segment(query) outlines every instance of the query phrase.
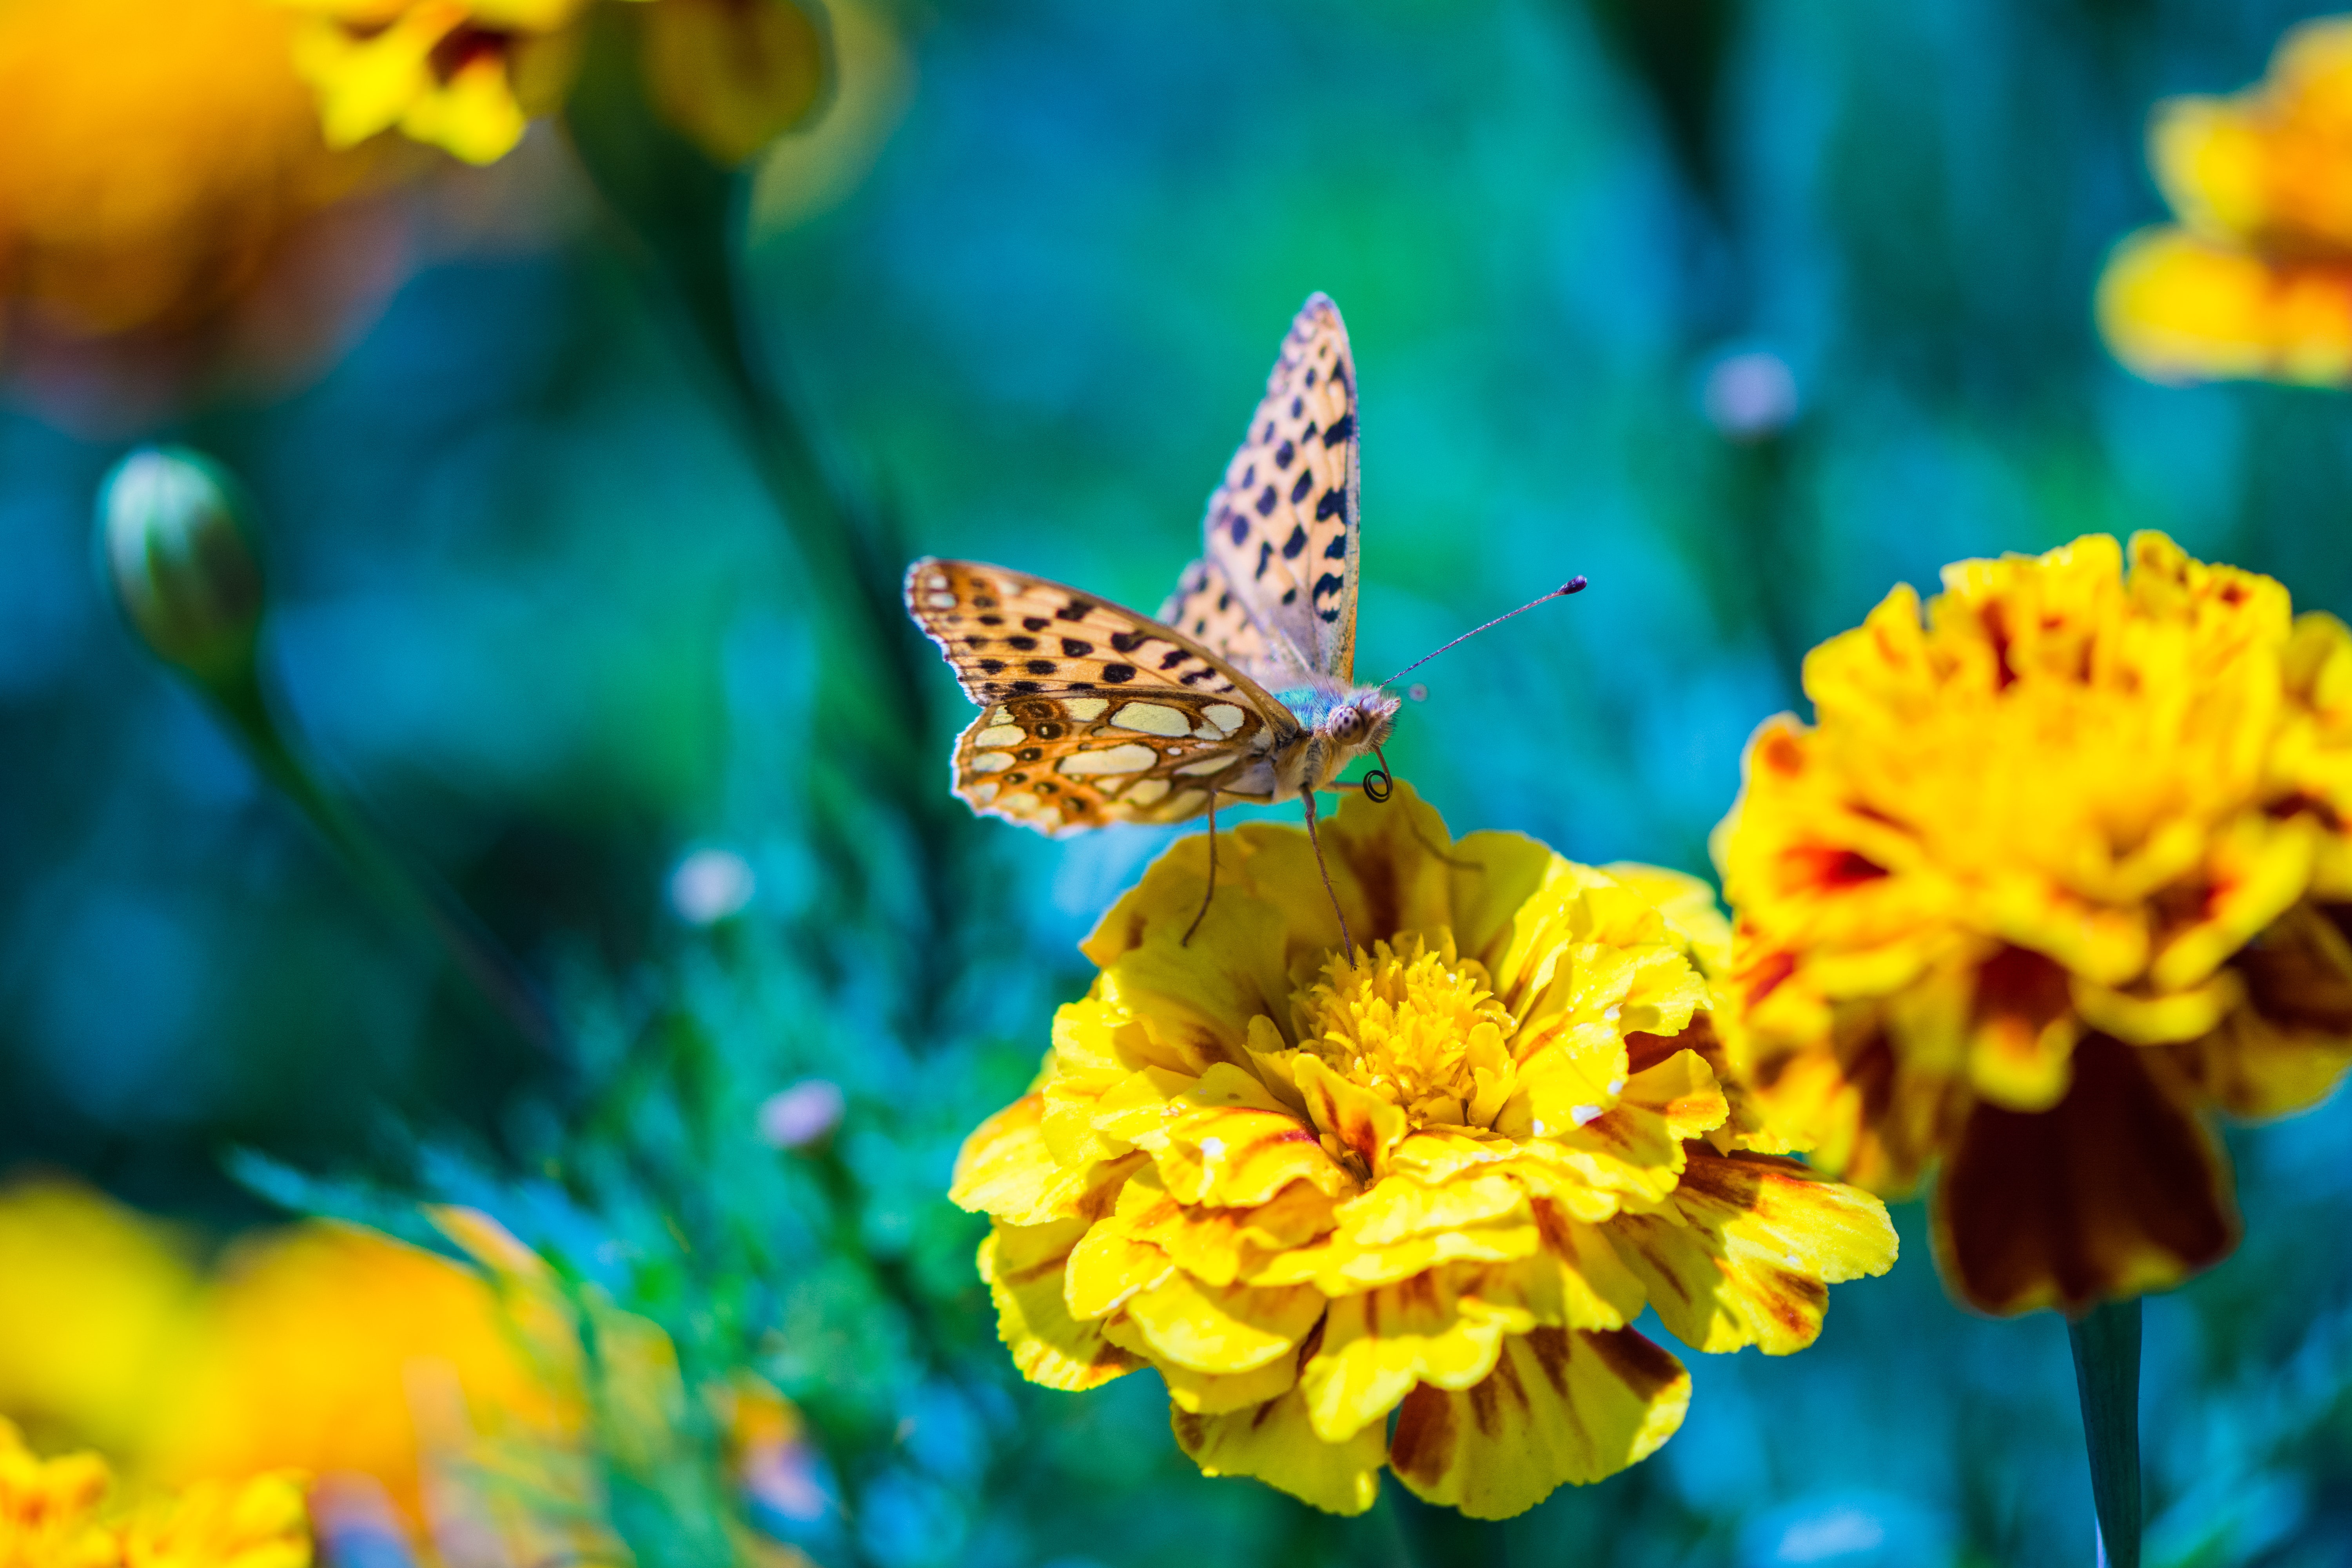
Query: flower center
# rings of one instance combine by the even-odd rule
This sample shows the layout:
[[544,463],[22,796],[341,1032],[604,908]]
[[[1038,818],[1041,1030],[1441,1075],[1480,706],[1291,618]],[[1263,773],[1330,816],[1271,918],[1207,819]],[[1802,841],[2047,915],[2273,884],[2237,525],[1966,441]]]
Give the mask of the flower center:
[[1450,932],[1441,931],[1433,948],[1417,935],[1406,935],[1395,945],[1378,942],[1369,956],[1328,958],[1320,980],[1293,1002],[1300,1046],[1355,1084],[1396,1104],[1418,1124],[1486,1125],[1507,1097],[1513,1074],[1507,1041],[1517,1021],[1492,994],[1486,971],[1476,961],[1457,959]]

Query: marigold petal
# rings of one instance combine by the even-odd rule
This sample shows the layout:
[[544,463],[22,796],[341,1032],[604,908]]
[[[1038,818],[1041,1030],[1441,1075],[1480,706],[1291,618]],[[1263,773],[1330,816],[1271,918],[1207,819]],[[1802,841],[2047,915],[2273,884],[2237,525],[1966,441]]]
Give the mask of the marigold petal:
[[1058,1160],[1042,1135],[1044,1096],[1033,1092],[989,1118],[969,1136],[958,1156],[950,1199],[968,1211],[987,1213],[1012,1225],[1036,1226],[1057,1220],[1088,1218],[1107,1211],[1125,1179],[1146,1162],[1138,1154],[1099,1163],[1072,1163]]
[[1554,1201],[1538,1200],[1532,1206],[1543,1246],[1514,1269],[1520,1295],[1539,1324],[1592,1331],[1624,1328],[1643,1308],[1646,1292],[1642,1280],[1630,1269],[1609,1239],[1606,1227],[1585,1221]]
[[1563,1483],[1585,1484],[1615,1473],[1654,1452],[1680,1426],[1691,1394],[1688,1374],[1674,1357],[1631,1330],[1607,1333],[1542,1328],[1507,1340],[1493,1373],[1463,1394],[1419,1387],[1403,1401],[1391,1444],[1390,1463],[1401,1480],[1427,1501],[1454,1507],[1474,1519],[1508,1519],[1534,1506]]
[[1072,1318],[1081,1322],[1107,1318],[1141,1291],[1152,1288],[1171,1277],[1177,1267],[1162,1249],[1136,1239],[1117,1217],[1095,1224],[1069,1252],[1064,1287],[1066,1301]]
[[1979,1104],[1970,1115],[1938,1188],[1934,1214],[1937,1256],[1954,1289],[1980,1310],[2005,1315],[2050,1305],[2078,1312],[2101,1300],[2165,1288],[2227,1255],[2237,1234],[2228,1169],[2211,1132],[2182,1104],[2161,1053],[2092,1034],[2076,1047],[2074,1087],[2055,1109],[2026,1114]]
[[2346,933],[2352,921],[2352,908],[2305,904],[2288,913],[2232,962],[2242,984],[2244,1005],[2231,1011],[2212,1032],[2170,1053],[2197,1088],[2228,1111],[2248,1117],[2282,1115],[2309,1107],[2333,1090],[2352,1061],[2352,942]]
[[1000,1335],[1024,1377],[1046,1386],[1074,1392],[1100,1385],[1142,1364],[1139,1359],[1104,1341],[1099,1323],[1076,1321],[1070,1314],[1064,1293],[1067,1255],[1087,1227],[1084,1221],[1062,1221],[1030,1228],[996,1224],[980,1247],[979,1264],[997,1309]]
[[[1297,1357],[1284,1355],[1252,1372],[1232,1374],[1202,1373],[1168,1362],[1154,1363],[1177,1409],[1190,1414],[1208,1415],[1223,1415],[1265,1404],[1286,1394],[1297,1382]],[[1118,1324],[1107,1331],[1113,1339],[1140,1352],[1147,1345],[1139,1331],[1128,1324]]]
[[1459,1391],[1483,1381],[1494,1368],[1506,1332],[1526,1332],[1535,1325],[1532,1317],[1507,1288],[1492,1301],[1476,1293],[1486,1271],[1457,1268],[1436,1269],[1361,1294],[1332,1300],[1320,1343],[1298,1380],[1315,1431],[1326,1442],[1341,1443],[1386,1415],[1418,1383]]
[[1747,1155],[1726,1158],[1695,1152],[1667,1211],[1655,1216],[1625,1215],[1605,1231],[1648,1288],[1648,1300],[1670,1331],[1703,1352],[1725,1352],[1753,1344],[1773,1356],[1809,1346],[1819,1333],[1830,1283],[1885,1272],[1896,1256],[1896,1239],[1883,1202],[1855,1188],[1819,1178],[1792,1162]]
[[1320,1292],[1307,1287],[1207,1286],[1179,1271],[1128,1301],[1127,1317],[1150,1345],[1153,1358],[1202,1373],[1231,1374],[1254,1371],[1297,1347],[1322,1315],[1326,1300]]
[[1251,1476],[1328,1512],[1354,1516],[1369,1510],[1378,1496],[1380,1469],[1386,1451],[1385,1435],[1376,1424],[1342,1445],[1326,1444],[1315,1436],[1301,1396],[1296,1389],[1267,1404],[1223,1415],[1193,1415],[1179,1408],[1171,1411],[1171,1424],[1179,1445],[1208,1476]]
[[1346,1079],[1314,1055],[1302,1052],[1288,1058],[1289,1069],[1317,1128],[1356,1158],[1368,1173],[1385,1169],[1391,1151],[1402,1141],[1410,1126],[1404,1111],[1393,1102]]

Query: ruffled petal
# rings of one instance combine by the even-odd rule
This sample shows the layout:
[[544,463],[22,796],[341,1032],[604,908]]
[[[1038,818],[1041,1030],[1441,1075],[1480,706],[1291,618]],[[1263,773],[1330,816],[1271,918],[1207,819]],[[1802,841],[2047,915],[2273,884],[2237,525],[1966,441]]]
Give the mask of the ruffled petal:
[[1302,1396],[1295,1390],[1264,1405],[1223,1415],[1195,1415],[1175,1408],[1171,1420],[1179,1445],[1207,1476],[1251,1476],[1328,1512],[1354,1516],[1368,1510],[1376,1499],[1385,1447],[1384,1434],[1376,1424],[1342,1445],[1326,1444],[1314,1434]]
[[1654,1216],[1626,1215],[1608,1228],[1626,1261],[1646,1284],[1649,1302],[1669,1331],[1695,1348],[1712,1354],[1757,1344],[1767,1354],[1786,1354],[1808,1346],[1817,1338],[1827,1302],[1827,1284],[1885,1272],[1896,1256],[1896,1239],[1883,1202],[1855,1188],[1821,1179],[1793,1162],[1748,1155],[1725,1158],[1695,1152],[1667,1209]]
[[1970,1116],[1940,1184],[1935,1213],[1937,1256],[1954,1289],[1983,1311],[2011,1314],[2047,1305],[2079,1312],[2097,1301],[2168,1287],[2227,1254],[2238,1234],[2230,1180],[2218,1143],[2168,1082],[2168,1064],[2156,1048],[2129,1047],[2093,1034],[2074,1052],[2074,1087],[2055,1109],[2032,1115],[1979,1104]]
[[1065,1221],[1029,1228],[997,1224],[980,1247],[979,1265],[997,1308],[1000,1336],[1024,1376],[1045,1386],[1073,1392],[1098,1386],[1142,1364],[1140,1360],[1105,1341],[1099,1324],[1074,1320],[1065,1300],[1065,1271],[1070,1250],[1086,1229],[1085,1221]]
[[1457,1391],[1483,1381],[1494,1368],[1506,1332],[1525,1332],[1534,1326],[1532,1315],[1511,1300],[1507,1289],[1493,1300],[1481,1295],[1486,1270],[1455,1268],[1431,1271],[1393,1285],[1332,1300],[1319,1347],[1306,1365],[1299,1382],[1316,1433],[1326,1442],[1343,1442],[1386,1415],[1418,1383]]
[[1320,1292],[1306,1287],[1269,1288],[1205,1285],[1179,1271],[1130,1299],[1127,1306],[1127,1318],[1143,1336],[1155,1358],[1202,1373],[1230,1374],[1255,1371],[1297,1347],[1322,1316],[1326,1300]]
[[1089,1218],[1108,1211],[1125,1180],[1146,1163],[1139,1154],[1097,1163],[1065,1163],[1057,1159],[1043,1136],[1044,1095],[1032,1092],[988,1119],[967,1139],[958,1156],[950,1198],[965,1210],[986,1213],[1014,1226],[1037,1226],[1058,1220]]
[[1563,1483],[1585,1484],[1606,1478],[1648,1456],[1678,1428],[1688,1405],[1689,1376],[1673,1356],[1632,1331],[1601,1333],[1544,1328],[1508,1340],[1489,1378],[1463,1394],[1419,1387],[1403,1401],[1391,1444],[1390,1463],[1401,1480],[1427,1501],[1454,1507],[1472,1518],[1507,1519],[1533,1507]]

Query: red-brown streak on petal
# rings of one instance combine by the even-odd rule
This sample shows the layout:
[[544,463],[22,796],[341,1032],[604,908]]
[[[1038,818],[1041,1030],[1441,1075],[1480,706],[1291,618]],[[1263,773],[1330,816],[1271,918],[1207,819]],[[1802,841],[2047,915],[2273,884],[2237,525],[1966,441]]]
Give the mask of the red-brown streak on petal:
[[2028,1033],[2036,1034],[2072,1007],[2068,973],[2064,967],[2039,952],[2015,946],[2005,946],[1979,965],[1975,977],[1973,1019],[1979,1026],[1996,1018],[2021,1019]]
[[484,58],[504,61],[510,52],[516,39],[511,33],[468,24],[455,28],[434,46],[428,56],[428,66],[436,81],[446,86],[467,67]]
[[2011,638],[2003,618],[2002,606],[1997,601],[1986,605],[1979,615],[1994,654],[1996,669],[1996,689],[2004,691],[2014,683],[2017,678],[2009,658]]
[[998,1279],[1009,1287],[1015,1287],[1033,1283],[1048,1276],[1066,1272],[1067,1264],[1067,1253],[1062,1257],[1034,1265],[1024,1269],[1003,1271],[999,1274]]
[[2050,1111],[2022,1114],[1979,1102],[1972,1110],[1936,1195],[1939,1253],[1959,1293],[1984,1311],[2009,1312],[2053,1302],[2075,1312],[2100,1300],[2150,1254],[2170,1260],[2182,1275],[2207,1267],[2228,1253],[2237,1236],[2227,1170],[2208,1131],[2158,1083],[2134,1047],[2095,1033],[2075,1047],[2074,1082],[2065,1099]]
[[1791,892],[1811,889],[1836,891],[1882,879],[1889,876],[1888,869],[1851,848],[1828,845],[1798,845],[1782,850],[1779,858],[1781,891]]
[[1527,1337],[1528,1347],[1535,1357],[1547,1381],[1564,1399],[1568,1393],[1567,1370],[1570,1358],[1570,1344],[1565,1329],[1547,1326],[1535,1329]]
[[2332,833],[2342,831],[2344,821],[2329,802],[2304,792],[2296,792],[2272,802],[2263,807],[2265,815],[2273,819],[2282,820],[2307,813],[2315,816],[2326,830]]
[[1682,1049],[1693,1047],[1702,1042],[1692,1037],[1706,1030],[1707,1042],[1712,1042],[1711,1026],[1705,1013],[1694,1016],[1691,1028],[1679,1037],[1667,1037],[1639,1031],[1629,1033],[1624,1037],[1628,1054],[1627,1077],[1634,1077],[1664,1061]]
[[1783,950],[1769,953],[1748,967],[1738,978],[1748,1005],[1753,1006],[1759,1004],[1793,974],[1798,965],[1798,960],[1793,952]]
[[[2264,1018],[2284,1028],[2338,1037],[2352,1036],[2352,977],[2326,961],[2326,956],[2311,940],[2288,940],[2295,930],[2285,918],[2243,950],[2231,963],[2244,979],[2250,1005]],[[2314,913],[2352,940],[2352,905],[2317,905]]]
[[1684,1369],[1673,1355],[1633,1329],[1588,1332],[1584,1335],[1588,1345],[1625,1385],[1641,1393],[1645,1398],[1683,1375]]
[[1756,752],[1759,763],[1784,777],[1795,778],[1804,771],[1805,760],[1802,748],[1797,738],[1784,730],[1776,730],[1765,739]]
[[1455,1446],[1454,1420],[1455,1404],[1445,1393],[1424,1384],[1416,1384],[1401,1404],[1390,1447],[1390,1464],[1400,1475],[1419,1478],[1424,1486],[1434,1486]]

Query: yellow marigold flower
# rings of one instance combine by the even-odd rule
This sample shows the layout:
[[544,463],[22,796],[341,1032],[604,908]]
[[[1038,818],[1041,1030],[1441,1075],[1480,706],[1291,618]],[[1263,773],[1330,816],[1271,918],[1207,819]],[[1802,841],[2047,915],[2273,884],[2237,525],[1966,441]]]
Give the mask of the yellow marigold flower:
[[326,138],[333,146],[350,147],[395,127],[414,140],[436,145],[470,163],[488,163],[506,154],[520,139],[530,118],[559,103],[577,61],[578,41],[573,25],[589,0],[285,0],[307,14],[295,41],[297,69],[316,89]]
[[2309,1105],[2330,1089],[2352,1047],[2352,637],[2330,616],[2292,617],[2287,592],[2268,577],[2193,561],[2161,534],[2134,537],[2129,576],[2114,539],[2092,535],[2046,555],[1956,563],[1925,615],[1908,586],[1891,592],[1863,626],[1814,649],[1803,670],[1817,722],[1769,720],[1748,747],[1744,792],[1716,840],[1738,926],[1730,991],[1745,1008],[1732,1054],[1770,1116],[1806,1141],[1823,1167],[1884,1193],[1902,1194],[1941,1161],[1933,1214],[1939,1259],[1958,1293],[1990,1312],[2088,1305],[2169,1285],[2227,1254],[2236,1237],[2227,1164],[2202,1111],[2269,1116]]
[[153,327],[177,330],[209,321],[245,295],[293,245],[315,214],[352,192],[365,165],[322,145],[309,93],[289,65],[289,19],[268,0],[0,0],[0,105],[5,105],[0,159],[0,336],[6,336],[11,308],[43,328],[79,337]]
[[1181,942],[1204,890],[1206,840],[1186,838],[1154,865],[1083,945],[1102,972],[1086,999],[1062,1007],[1036,1087],[975,1131],[960,1155],[952,1197],[995,1220],[979,1258],[1016,1365],[1034,1382],[1076,1391],[1149,1363],[1169,1386],[1178,1442],[1210,1474],[1250,1475],[1338,1513],[1370,1508],[1384,1464],[1418,1495],[1485,1519],[1517,1515],[1565,1482],[1592,1482],[1642,1459],[1677,1429],[1690,1394],[1680,1363],[1627,1326],[1648,1302],[1674,1333],[1702,1351],[1794,1352],[1817,1335],[1830,1282],[1885,1269],[1895,1241],[1878,1201],[1762,1153],[1730,1124],[1707,978],[1693,959],[1720,937],[1705,889],[1668,871],[1578,867],[1521,836],[1487,832],[1451,844],[1437,815],[1402,788],[1386,805],[1350,799],[1323,831],[1323,848],[1351,929],[1373,943],[1347,955],[1303,831],[1257,823],[1220,837],[1216,900],[1189,946]]
[[2149,132],[2150,168],[2183,227],[2146,229],[2120,245],[2100,285],[2098,312],[2109,345],[2131,369],[2156,379],[2256,378],[2336,384],[2352,378],[2352,19],[2332,18],[2305,24],[2285,35],[2264,81],[2231,98],[2182,98],[2159,106]]
[[[531,120],[561,104],[578,67],[589,0],[279,0],[308,14],[297,40],[295,62],[315,89],[328,142],[348,147],[393,129],[475,163],[493,163],[517,145]],[[826,87],[827,44],[818,14],[794,0],[658,0],[643,18],[636,38],[650,95],[662,114],[719,163],[737,163],[811,113]]]
[[81,1453],[45,1461],[26,1448],[13,1425],[0,1418],[0,1568],[309,1568],[311,1555],[309,1522],[299,1479],[289,1474],[264,1475],[240,1483],[203,1483],[176,1494],[152,1495],[127,1511],[109,1507],[110,1470],[96,1454]]

